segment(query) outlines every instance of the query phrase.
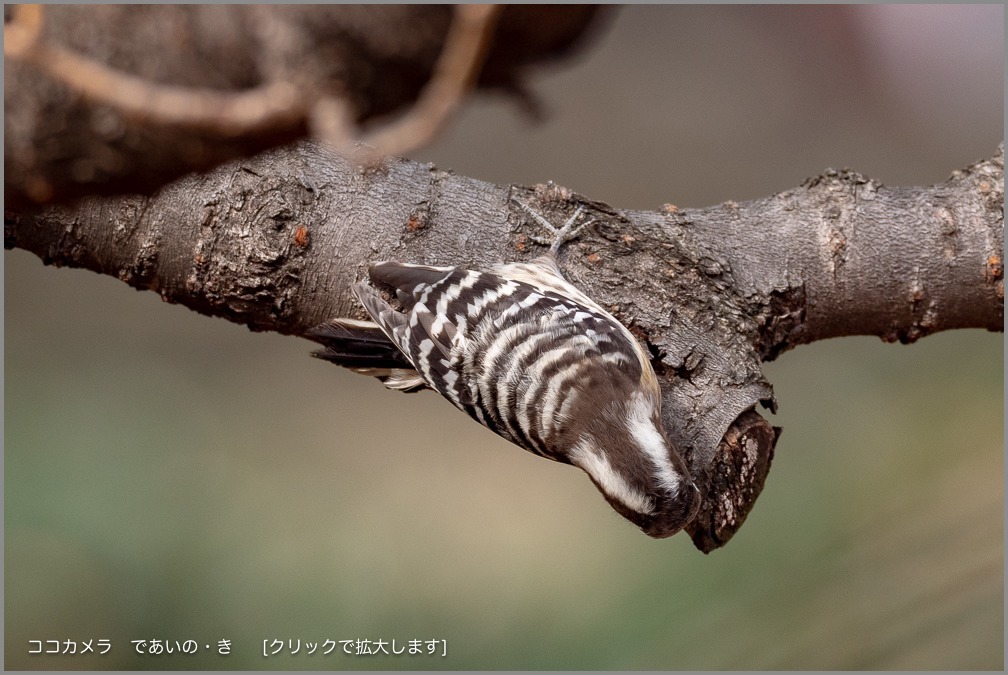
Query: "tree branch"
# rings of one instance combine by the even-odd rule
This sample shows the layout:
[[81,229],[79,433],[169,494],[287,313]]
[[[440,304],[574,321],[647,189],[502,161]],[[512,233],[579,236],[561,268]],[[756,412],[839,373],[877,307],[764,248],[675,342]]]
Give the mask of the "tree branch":
[[559,253],[567,277],[615,315],[648,346],[663,386],[665,423],[671,440],[683,449],[707,495],[703,511],[688,531],[705,551],[723,544],[738,529],[763,485],[778,432],[751,411],[758,402],[773,408],[772,391],[760,364],[799,344],[842,335],[872,334],[906,342],[943,329],[971,327],[1003,331],[1003,145],[992,158],[955,173],[942,185],[891,189],[849,171],[829,171],[799,187],[768,198],[701,209],[666,208],[660,212],[622,211],[551,184],[530,188],[489,184],[395,158],[364,171],[319,145],[302,143],[181,179],[150,198],[86,198],[76,205],[5,215],[5,247],[30,249],[47,263],[87,268],[160,293],[164,299],[259,329],[297,335],[335,316],[364,317],[349,289],[373,260],[391,259],[428,264],[481,266],[533,256],[541,250],[529,237],[539,232],[511,197],[519,197],[559,223],[580,204],[597,223]]
[[95,104],[110,106],[125,116],[149,124],[184,127],[212,134],[230,137],[292,128],[303,122],[308,101],[303,93],[291,82],[273,81],[249,90],[231,92],[164,85],[111,68],[100,62],[61,46],[40,39],[44,9],[40,4],[15,6],[15,21],[5,26],[5,57],[31,65]]
[[[150,124],[188,128],[211,134],[228,137],[275,132],[305,126],[311,118],[312,126],[321,131],[320,137],[335,147],[350,151],[361,139],[359,130],[353,124],[352,103],[332,96],[322,97],[322,105],[317,105],[318,90],[278,78],[250,90],[230,92],[164,85],[119,71],[66,48],[40,39],[44,14],[42,5],[21,5],[14,8],[15,20],[5,26],[5,56],[35,67],[92,102],[112,107],[126,116]],[[455,18],[445,40],[444,50],[433,69],[431,79],[407,115],[394,124],[371,132],[365,140],[377,156],[408,153],[425,143],[442,128],[476,80],[485,59],[501,7],[494,5],[459,5],[454,8]]]
[[[374,148],[373,161],[379,157],[391,155],[406,155],[425,144],[441,130],[459,106],[464,96],[475,83],[486,58],[488,50],[501,9],[498,5],[456,5],[452,27],[446,39],[443,51],[434,67],[431,79],[408,114],[397,122],[380,129],[364,138],[365,143]],[[337,147],[345,147],[352,138],[344,137],[335,144],[331,138],[325,139]]]
[[[350,153],[360,138],[383,154],[404,154],[428,141],[447,121],[473,86],[520,82],[523,65],[557,55],[577,42],[598,11],[594,6],[541,7],[480,5],[366,6],[61,6],[13,5],[5,29],[5,207],[73,200],[84,195],[148,192],[177,177],[244,154],[251,154],[313,134]],[[400,110],[404,114],[394,122],[380,119]],[[516,44],[528,47],[516,54]]]

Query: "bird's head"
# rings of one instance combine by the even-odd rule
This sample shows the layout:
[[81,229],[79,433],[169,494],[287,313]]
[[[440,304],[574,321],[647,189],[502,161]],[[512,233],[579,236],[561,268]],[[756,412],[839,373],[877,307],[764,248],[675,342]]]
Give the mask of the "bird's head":
[[580,430],[570,452],[570,461],[585,471],[613,508],[651,537],[662,538],[675,534],[694,518],[700,507],[700,493],[694,484],[681,454],[672,446],[663,430],[660,414],[660,397],[638,392],[629,397],[610,401],[602,405]]

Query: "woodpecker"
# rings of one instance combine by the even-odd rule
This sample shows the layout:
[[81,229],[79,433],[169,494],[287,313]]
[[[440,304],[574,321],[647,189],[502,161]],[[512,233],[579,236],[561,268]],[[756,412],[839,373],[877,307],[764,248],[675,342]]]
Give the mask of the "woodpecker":
[[[697,514],[701,499],[681,455],[667,438],[661,419],[661,391],[647,352],[618,320],[566,280],[557,265],[556,251],[587,223],[577,224],[581,208],[559,229],[524,204],[516,202],[555,236],[549,252],[530,261],[502,264],[483,270],[389,262],[371,264],[368,277],[353,288],[372,321],[337,319],[310,330],[308,335],[326,347],[314,355],[383,381],[387,388],[404,391],[432,388],[483,425],[529,452],[581,468],[617,512],[655,538],[674,535]],[[381,289],[388,291],[396,306],[382,298]]]

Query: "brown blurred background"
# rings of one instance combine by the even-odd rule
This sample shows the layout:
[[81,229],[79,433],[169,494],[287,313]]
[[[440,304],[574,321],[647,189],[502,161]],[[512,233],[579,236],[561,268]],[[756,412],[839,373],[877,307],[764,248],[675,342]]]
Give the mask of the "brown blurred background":
[[[308,357],[311,344],[196,315],[88,271],[47,269],[30,253],[5,253],[5,665],[9,668],[191,669],[1003,669],[1003,335],[970,330],[938,334],[911,346],[887,345],[874,338],[847,338],[801,347],[767,366],[781,407],[773,422],[785,428],[767,486],[745,526],[726,548],[704,557],[685,536],[652,541],[615,515],[580,472],[525,454],[472,422],[434,394],[402,395]],[[619,207],[701,206],[770,195],[830,167],[855,169],[890,185],[930,184],[993,152],[1004,135],[1003,6],[802,6],[624,7],[609,14],[577,56],[532,78],[549,118],[533,124],[512,101],[487,95],[472,101],[442,139],[413,158],[496,183],[556,182]],[[263,640],[357,640],[447,639],[449,656],[350,657],[339,653],[263,658]],[[29,639],[103,639],[113,644],[106,656],[29,657]],[[198,655],[136,657],[129,640],[197,640]],[[231,656],[216,655],[219,639],[231,639]]]

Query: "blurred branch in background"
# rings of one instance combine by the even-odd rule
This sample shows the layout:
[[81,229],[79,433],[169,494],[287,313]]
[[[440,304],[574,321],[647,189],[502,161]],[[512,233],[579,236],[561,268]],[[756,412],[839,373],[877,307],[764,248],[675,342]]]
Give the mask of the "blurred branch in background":
[[[427,143],[443,128],[466,94],[475,83],[483,66],[501,8],[494,5],[455,5],[453,23],[430,79],[413,106],[404,117],[389,125],[375,130],[362,139],[365,144],[373,148],[374,155],[369,163],[387,155],[405,155]],[[321,137],[335,147],[348,148],[353,138],[346,134],[335,136],[327,134]]]
[[[523,66],[568,50],[583,34],[598,10],[593,7],[542,8],[487,5],[368,7],[199,6],[94,8],[20,5],[8,8],[5,18],[6,119],[5,170],[6,206],[69,200],[83,195],[154,190],[164,181],[242,154],[251,154],[311,133],[348,152],[359,152],[361,163],[372,163],[377,156],[406,153],[425,143],[442,127],[488,65],[491,87],[520,81]],[[366,130],[360,125],[400,109],[406,111],[395,121],[377,121]],[[152,24],[189,27],[185,34],[152,29]],[[530,51],[513,59],[515,43],[532,45]],[[86,20],[95,33],[76,30],[80,19]],[[372,150],[355,149],[358,141],[374,146]],[[507,43],[495,43],[497,33],[507,35]],[[538,15],[564,19],[529,21]]]
[[[94,104],[107,106],[136,123],[180,128],[228,138],[276,133],[303,126],[308,122],[319,138],[349,153],[359,141],[371,146],[376,156],[404,154],[429,141],[445,123],[476,80],[486,56],[500,8],[494,5],[455,5],[454,16],[443,50],[434,66],[430,81],[403,118],[364,136],[354,126],[352,105],[337,96],[320,96],[318,86],[297,87],[291,80],[273,80],[250,90],[235,93],[167,86],[120,72],[85,56],[41,39],[44,17],[43,5],[20,5],[13,7],[13,20],[5,26],[5,57],[33,66]],[[274,18],[265,10],[261,18],[267,23]]]
[[5,58],[34,67],[92,104],[106,106],[135,123],[178,127],[220,136],[230,137],[271,132],[300,124],[304,117],[308,99],[290,82],[270,82],[255,89],[232,93],[165,85],[119,71],[91,58],[40,38],[46,10],[43,5],[17,5],[13,7],[13,20],[5,25]]

